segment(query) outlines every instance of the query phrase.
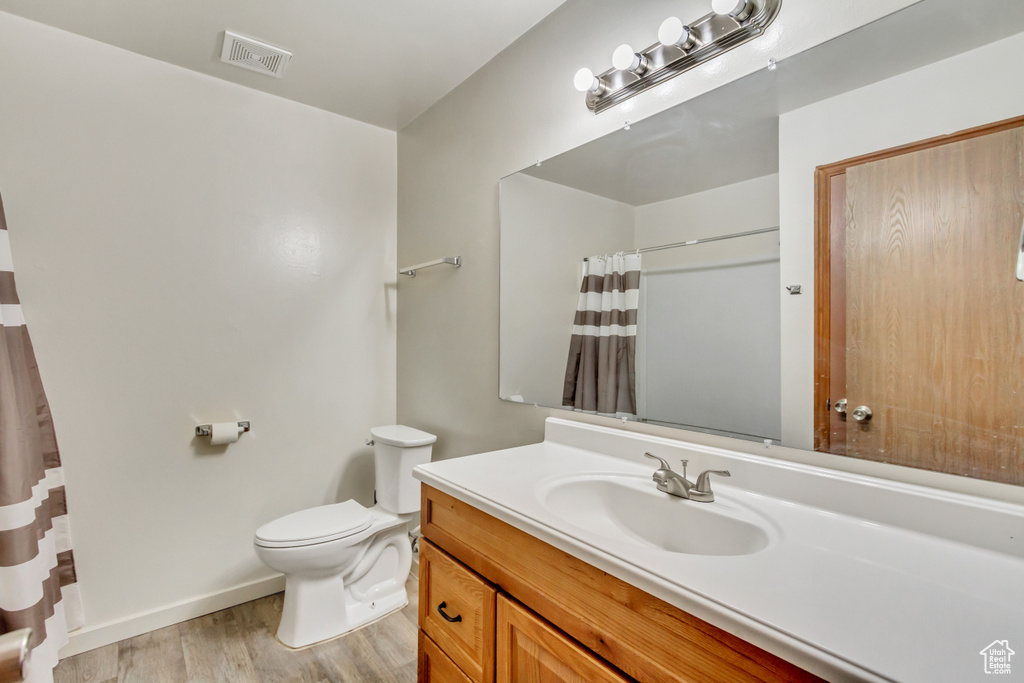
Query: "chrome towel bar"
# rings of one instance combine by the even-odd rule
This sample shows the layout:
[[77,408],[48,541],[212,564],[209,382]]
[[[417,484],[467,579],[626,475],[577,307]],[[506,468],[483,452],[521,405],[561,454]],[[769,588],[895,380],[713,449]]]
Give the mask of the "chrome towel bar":
[[420,269],[444,264],[451,265],[457,268],[461,267],[461,256],[456,256],[452,257],[444,257],[398,270],[399,274],[406,275],[410,277],[415,277],[418,269]]

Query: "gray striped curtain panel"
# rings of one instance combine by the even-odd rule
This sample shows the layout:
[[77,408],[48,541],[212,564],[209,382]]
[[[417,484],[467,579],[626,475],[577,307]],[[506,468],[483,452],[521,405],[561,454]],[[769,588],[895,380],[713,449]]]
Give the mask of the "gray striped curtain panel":
[[586,262],[573,328],[563,390],[563,406],[584,412],[621,417],[636,416],[636,374],[635,367],[637,316],[641,262],[640,254],[619,254],[613,256],[589,258]]
[[81,625],[82,617],[69,534],[62,468],[49,406],[43,388],[16,288],[6,221],[0,197],[0,634],[31,626],[32,632],[29,679],[32,683],[50,681],[59,650],[67,641],[67,630]]

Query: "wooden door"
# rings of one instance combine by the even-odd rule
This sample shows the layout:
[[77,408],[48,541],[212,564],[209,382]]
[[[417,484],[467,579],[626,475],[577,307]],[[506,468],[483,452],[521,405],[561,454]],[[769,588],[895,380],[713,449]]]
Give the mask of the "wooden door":
[[[1024,129],[1018,127],[847,168],[845,234],[847,455],[1024,485],[1024,285],[1015,275],[1024,218]],[[871,419],[856,423],[851,414],[861,404],[871,408]]]

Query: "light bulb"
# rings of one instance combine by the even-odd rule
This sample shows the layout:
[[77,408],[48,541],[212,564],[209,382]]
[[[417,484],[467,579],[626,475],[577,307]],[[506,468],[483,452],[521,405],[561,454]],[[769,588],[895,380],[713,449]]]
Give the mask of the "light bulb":
[[753,3],[749,0],[712,0],[712,11],[717,14],[722,15],[729,15],[738,21],[742,21],[750,16],[754,8]]
[[622,44],[613,52],[612,59],[612,64],[615,69],[632,71],[639,67],[640,63],[640,58],[629,44]]
[[584,67],[578,70],[574,77],[574,87],[581,92],[591,92],[596,93],[601,89],[601,85],[600,81],[589,68]]
[[688,50],[695,46],[697,41],[691,29],[687,26],[677,17],[670,17],[663,22],[659,28],[658,37],[661,44],[667,46],[674,46],[684,50]]
[[622,44],[613,52],[612,59],[613,67],[618,70],[624,70],[633,72],[639,74],[646,71],[647,63],[647,59],[641,55],[637,54],[629,44]]

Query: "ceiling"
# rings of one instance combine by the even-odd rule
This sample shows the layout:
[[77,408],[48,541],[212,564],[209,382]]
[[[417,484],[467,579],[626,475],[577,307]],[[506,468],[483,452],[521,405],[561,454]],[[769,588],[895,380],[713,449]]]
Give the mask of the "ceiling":
[[[436,0],[428,3],[415,0],[361,1],[333,0],[0,0],[0,10],[234,83],[253,88],[395,131],[409,123],[560,5],[565,0]],[[279,79],[221,63],[220,55],[225,28],[293,52],[284,77]]]
[[641,206],[779,172],[778,112],[768,98],[749,98],[742,88],[724,86],[711,93],[665,111],[644,121],[632,124],[630,130],[619,130],[522,171],[526,174],[634,206]]
[[862,86],[894,76],[1024,31],[1024,0],[985,0],[985,12],[961,0],[926,0],[778,63],[776,71],[765,69],[731,83],[613,133],[521,171],[525,174],[636,206],[640,206],[732,184],[777,172],[779,167],[778,127],[779,115]]

